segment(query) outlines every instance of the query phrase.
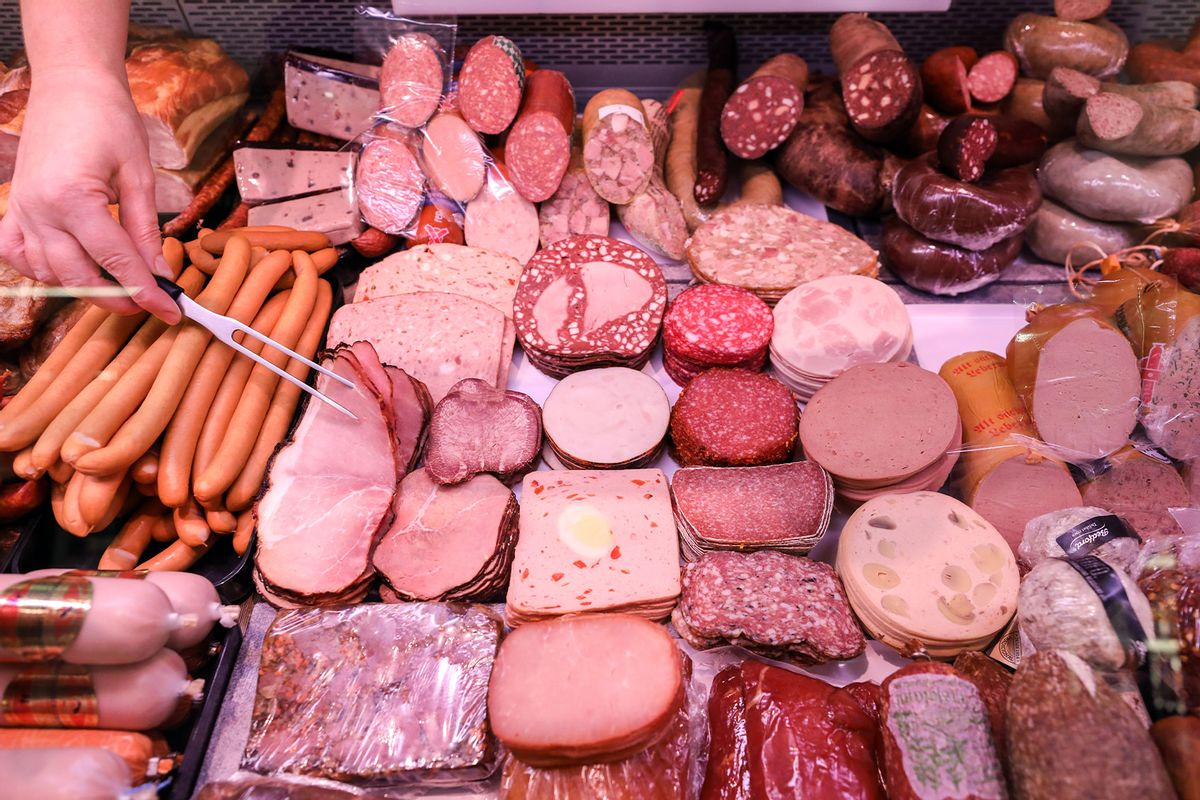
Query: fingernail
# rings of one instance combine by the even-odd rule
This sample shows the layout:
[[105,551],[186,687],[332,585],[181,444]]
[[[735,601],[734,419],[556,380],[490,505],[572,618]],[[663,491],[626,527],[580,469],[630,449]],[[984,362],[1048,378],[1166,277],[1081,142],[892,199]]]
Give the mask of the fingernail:
[[169,278],[173,277],[171,269],[165,260],[165,258],[160,255],[155,258],[153,266],[153,270],[155,274],[161,277]]

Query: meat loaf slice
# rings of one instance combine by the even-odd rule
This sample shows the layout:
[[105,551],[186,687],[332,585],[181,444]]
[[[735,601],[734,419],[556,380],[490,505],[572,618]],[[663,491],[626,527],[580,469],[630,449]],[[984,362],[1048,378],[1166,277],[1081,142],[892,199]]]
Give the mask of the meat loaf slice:
[[684,699],[681,654],[664,628],[639,617],[619,614],[577,616],[523,625],[504,640],[492,671],[488,697],[489,718],[494,734],[520,761],[535,766],[553,766],[618,760],[646,748],[663,734]]
[[431,478],[439,484],[456,484],[482,473],[491,473],[506,482],[531,468],[537,461],[542,439],[541,410],[533,399],[520,392],[497,389],[480,379],[465,379],[454,386],[435,408],[430,426],[426,467]]

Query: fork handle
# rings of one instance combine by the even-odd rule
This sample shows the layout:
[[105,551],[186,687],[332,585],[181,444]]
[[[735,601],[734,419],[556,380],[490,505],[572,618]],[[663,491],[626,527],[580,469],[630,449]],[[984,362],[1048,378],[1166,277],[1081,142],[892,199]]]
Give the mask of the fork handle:
[[159,288],[168,294],[172,299],[178,303],[179,299],[184,293],[184,289],[173,281],[167,278],[155,275],[155,280]]

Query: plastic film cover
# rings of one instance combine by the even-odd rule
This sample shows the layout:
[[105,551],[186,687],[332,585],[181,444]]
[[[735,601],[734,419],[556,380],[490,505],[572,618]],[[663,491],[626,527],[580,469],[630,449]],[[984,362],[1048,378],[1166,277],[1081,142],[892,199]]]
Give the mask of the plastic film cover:
[[356,9],[356,34],[360,47],[380,64],[378,118],[408,128],[418,128],[424,125],[438,108],[451,77],[450,55],[454,52],[457,24],[453,17],[423,17],[417,20],[372,7],[360,6]]
[[414,784],[454,786],[486,778],[496,770],[496,749],[487,725],[486,691],[500,635],[500,621],[484,607],[429,603],[369,604],[340,609],[302,609],[280,612],[265,637],[249,738],[241,767],[263,774],[281,773],[369,786]]

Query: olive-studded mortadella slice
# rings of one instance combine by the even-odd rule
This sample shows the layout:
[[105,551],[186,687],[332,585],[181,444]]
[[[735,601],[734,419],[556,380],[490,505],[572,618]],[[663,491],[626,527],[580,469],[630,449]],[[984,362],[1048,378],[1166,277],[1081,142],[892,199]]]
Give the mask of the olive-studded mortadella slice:
[[188,624],[171,631],[166,645],[174,649],[181,650],[197,645],[206,639],[217,622],[227,628],[235,625],[239,610],[239,606],[223,604],[212,582],[202,575],[186,572],[137,570],[132,571],[78,570],[46,569],[27,574],[29,578],[51,577],[65,574],[87,577],[142,579],[158,587],[167,597],[176,613],[189,622],[195,619],[195,624]]
[[162,589],[151,582],[80,576],[60,576],[31,579],[29,575],[1,575],[0,580],[0,607],[6,611],[0,618],[0,663],[62,660],[71,664],[129,664],[147,659],[165,646],[173,633],[188,631],[200,626],[197,619],[177,612]]
[[182,657],[174,651],[164,649],[147,659],[133,664],[101,666],[84,666],[60,663],[26,664],[0,667],[0,726],[39,727],[82,727],[142,731],[160,728],[175,719],[201,696],[204,681],[190,680]]

